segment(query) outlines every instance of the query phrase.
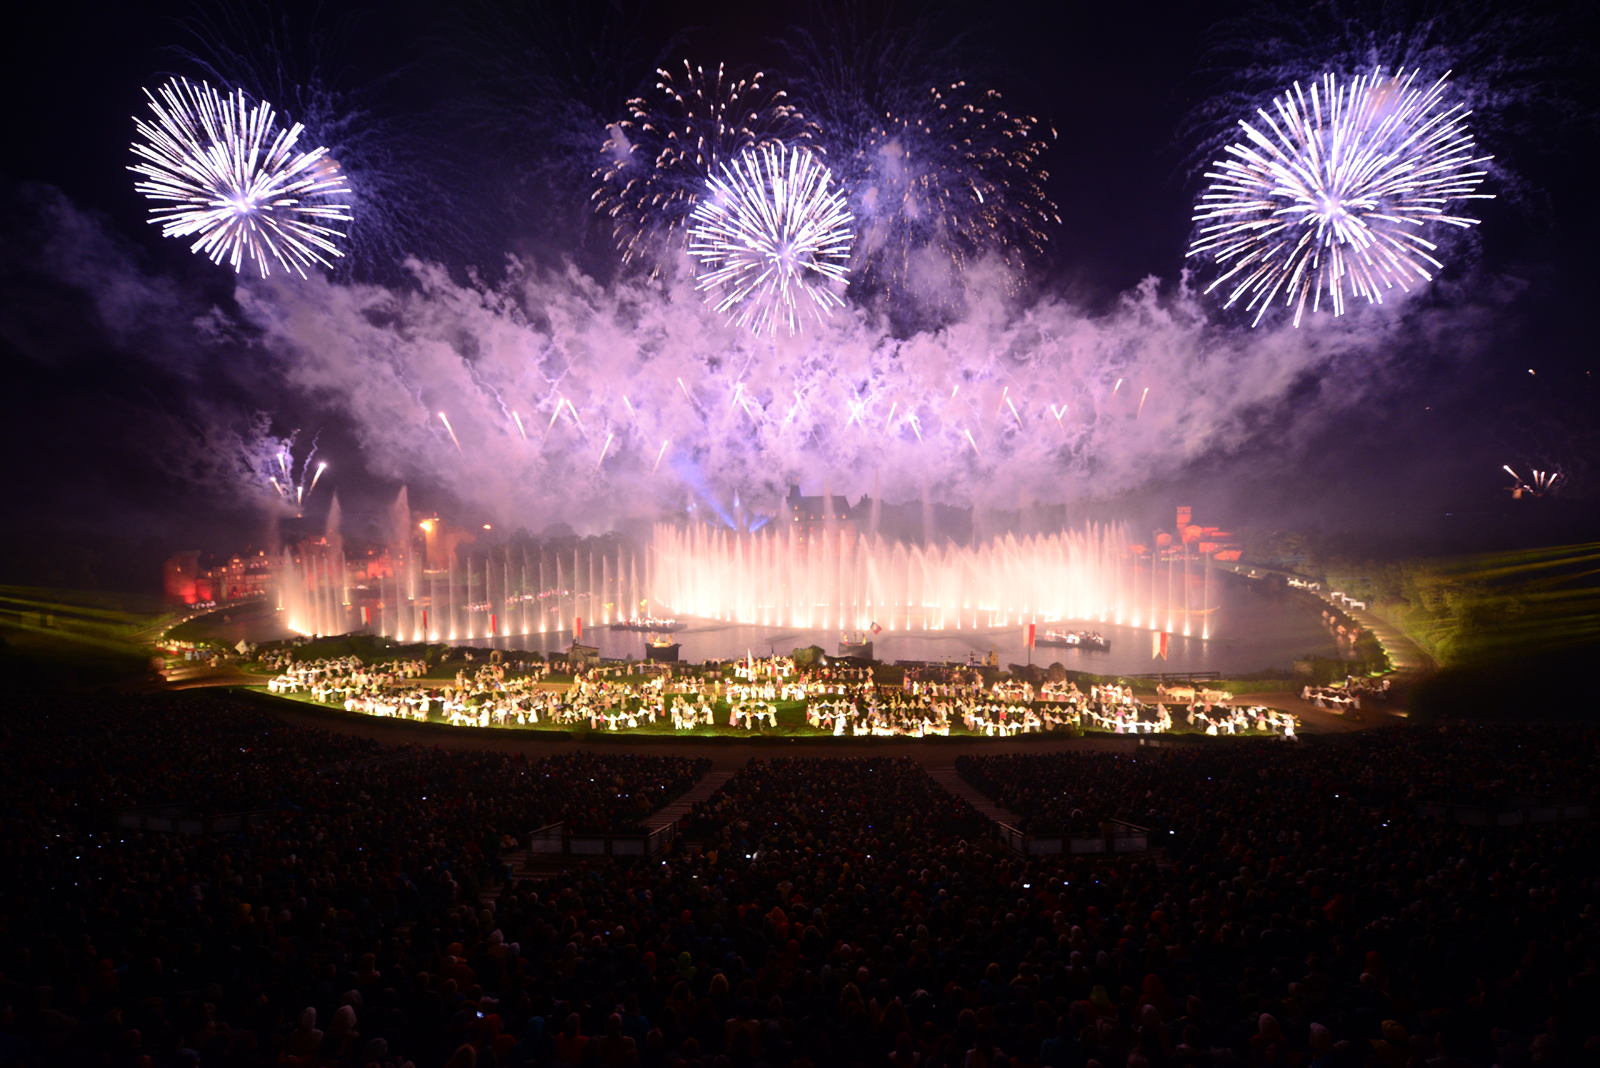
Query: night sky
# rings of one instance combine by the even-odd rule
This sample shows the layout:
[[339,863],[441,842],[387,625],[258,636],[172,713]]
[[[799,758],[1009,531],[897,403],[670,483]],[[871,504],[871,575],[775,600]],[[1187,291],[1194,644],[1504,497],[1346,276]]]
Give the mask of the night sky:
[[[261,542],[263,512],[194,453],[210,427],[240,425],[252,410],[271,411],[282,427],[315,434],[356,533],[392,500],[400,480],[372,466],[347,420],[327,397],[280,381],[273,366],[233,339],[172,349],[157,322],[108,324],[90,286],[114,288],[129,269],[163,294],[163,314],[185,323],[233,302],[233,278],[150,227],[125,165],[141,88],[169,73],[196,73],[172,47],[193,42],[176,20],[214,9],[193,4],[33,4],[0,39],[9,106],[0,176],[0,431],[9,514],[4,579],[129,584],[120,563],[191,545],[221,551]],[[1592,189],[1595,142],[1592,11],[1560,5],[1536,9],[1565,28],[1558,41],[1537,35],[1507,48],[1568,50],[1554,111],[1535,93],[1510,130],[1478,129],[1484,144],[1515,155],[1516,192],[1482,209],[1481,241],[1469,264],[1451,265],[1448,300],[1475,308],[1414,352],[1386,353],[1381,393],[1308,433],[1296,432],[1297,413],[1320,404],[1315,375],[1285,393],[1273,410],[1258,413],[1249,439],[1100,496],[1137,517],[1189,502],[1209,523],[1355,531],[1417,549],[1468,548],[1592,536],[1600,443],[1592,382],[1599,226]],[[1063,221],[1029,278],[1031,288],[1099,314],[1148,276],[1170,291],[1182,273],[1197,180],[1184,120],[1219,84],[1201,68],[1219,25],[1253,8],[1215,4],[983,3],[894,7],[888,17],[902,25],[921,15],[931,44],[960,39],[954,63],[1057,131],[1045,167]],[[568,256],[597,276],[616,269],[602,233],[586,220],[552,222],[515,179],[525,160],[481,120],[503,102],[478,37],[504,5],[396,3],[364,9],[338,4],[273,6],[289,27],[341,27],[340,77],[413,127],[459,223],[414,229],[440,239],[429,255],[463,282],[474,265],[490,276],[508,251],[553,264]],[[653,3],[638,17],[628,53],[641,77],[657,58],[763,69],[781,80],[793,26],[820,28],[852,5]],[[1500,466],[1560,466],[1570,483],[1561,499],[1511,502]],[[447,486],[413,481],[413,504],[473,509]],[[882,5],[864,4],[858,17],[877,20]]]

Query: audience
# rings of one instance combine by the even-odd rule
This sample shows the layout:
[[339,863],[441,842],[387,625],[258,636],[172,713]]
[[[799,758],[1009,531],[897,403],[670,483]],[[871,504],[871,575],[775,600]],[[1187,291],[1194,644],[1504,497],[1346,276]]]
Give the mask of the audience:
[[[539,881],[509,875],[499,856],[515,836],[557,818],[595,829],[626,827],[686,789],[705,769],[674,757],[582,754],[546,760],[376,744],[286,725],[228,696],[14,702],[1,716],[0,1064],[167,1068],[603,1065],[679,1066],[990,1065],[1094,1068],[1554,1068],[1600,1061],[1600,975],[1596,954],[1600,868],[1592,820],[1474,828],[1416,815],[1415,801],[1502,802],[1535,794],[1593,801],[1599,733],[1508,728],[1393,729],[1297,746],[1245,741],[1130,757],[1081,752],[963,759],[962,774],[1041,832],[1120,818],[1152,828],[1157,850],[1133,856],[1016,856],[998,845],[989,824],[906,757],[753,759],[682,820],[683,835],[667,857],[605,860]],[[119,833],[116,810],[160,802],[213,813],[266,807],[267,822],[229,835]]]

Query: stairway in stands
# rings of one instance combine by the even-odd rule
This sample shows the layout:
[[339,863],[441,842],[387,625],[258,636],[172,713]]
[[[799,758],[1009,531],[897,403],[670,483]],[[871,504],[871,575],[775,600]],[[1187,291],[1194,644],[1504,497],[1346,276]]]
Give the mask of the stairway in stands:
[[688,792],[650,816],[643,822],[646,829],[652,831],[676,822],[689,813],[696,804],[708,799],[722,787],[739,769],[711,771]]
[[[643,820],[641,825],[650,832],[674,823],[690,812],[697,803],[708,799],[732,777],[738,768],[710,771],[687,792]],[[524,848],[503,852],[501,857],[516,878],[543,878],[597,859],[593,855],[576,856],[545,853],[533,854]],[[502,888],[497,886],[485,890],[481,896],[486,900],[497,898]]]
[[993,802],[961,778],[952,764],[927,766],[929,776],[949,793],[967,802],[980,814],[996,822],[1016,825],[1019,817]]

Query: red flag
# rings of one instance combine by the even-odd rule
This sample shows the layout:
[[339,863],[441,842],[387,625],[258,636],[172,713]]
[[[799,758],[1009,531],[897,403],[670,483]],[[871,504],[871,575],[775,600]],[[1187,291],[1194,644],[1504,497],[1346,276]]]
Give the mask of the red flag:
[[489,632],[491,637],[497,635],[497,615],[491,612],[490,619],[490,625]]
[[363,625],[370,625],[370,606],[362,606],[361,611]]
[[1031,649],[1035,647],[1035,640],[1036,624],[1030,623],[1025,626],[1026,646]]
[[881,633],[882,628],[874,621],[870,626],[871,632],[875,635]]
[[1167,659],[1169,644],[1169,635],[1165,632],[1157,631],[1152,633],[1152,659],[1158,658]]
[[575,641],[581,641],[582,637],[582,617],[575,617]]
[[428,610],[424,609],[422,613],[422,628],[425,637],[428,630]]

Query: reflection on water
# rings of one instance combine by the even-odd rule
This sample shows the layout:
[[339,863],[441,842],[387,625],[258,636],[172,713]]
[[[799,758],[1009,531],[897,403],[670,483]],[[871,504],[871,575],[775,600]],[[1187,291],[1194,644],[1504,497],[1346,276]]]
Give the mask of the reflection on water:
[[[1105,674],[1207,671],[1242,674],[1268,669],[1289,669],[1296,658],[1308,655],[1338,657],[1339,649],[1323,624],[1315,598],[1229,575],[1218,575],[1220,606],[1212,616],[1212,638],[1170,636],[1168,660],[1152,659],[1150,630],[1096,623],[1063,623],[1060,628],[1098,631],[1112,643],[1109,652],[1042,646],[1033,649],[1032,661],[1044,665],[1059,661],[1070,669]],[[705,620],[684,620],[689,626],[672,637],[681,644],[680,659],[693,662],[716,658],[786,654],[798,647],[818,644],[830,654],[838,652],[839,631],[786,627],[765,627]],[[909,660],[966,662],[969,655],[981,657],[994,650],[1002,666],[1029,661],[1022,627],[882,633],[872,636],[875,657],[880,661]],[[643,659],[647,635],[603,629],[585,630],[583,643],[599,648],[601,657]],[[573,640],[570,632],[460,641],[453,644],[551,652],[565,649]]]

